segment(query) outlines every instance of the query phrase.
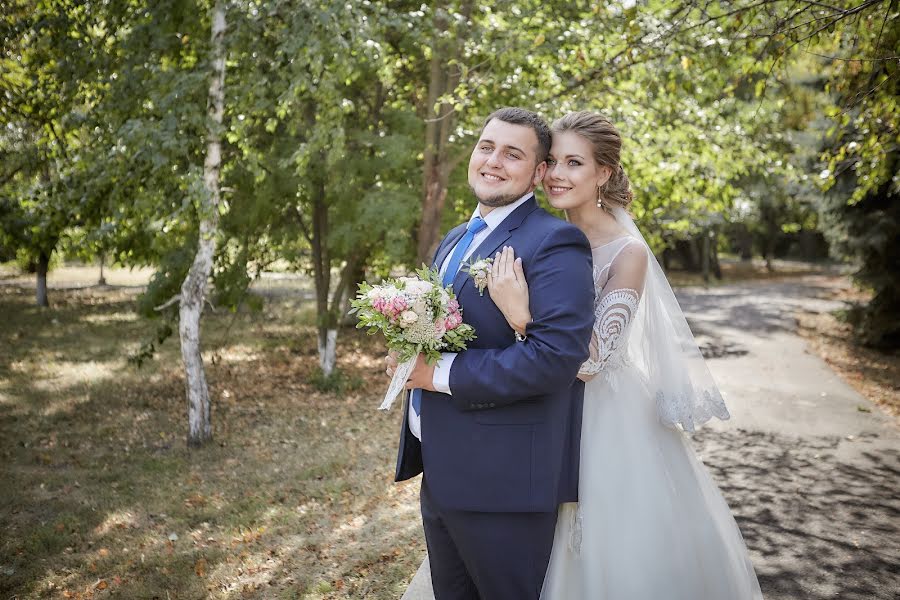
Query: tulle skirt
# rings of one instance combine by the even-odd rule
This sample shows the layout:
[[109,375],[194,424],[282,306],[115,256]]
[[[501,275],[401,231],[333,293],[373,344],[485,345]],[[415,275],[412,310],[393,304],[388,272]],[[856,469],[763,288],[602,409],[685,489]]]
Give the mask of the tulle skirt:
[[682,432],[664,427],[657,419],[655,403],[638,371],[626,364],[586,384],[582,432],[579,503],[561,506],[551,558],[541,600],[754,600],[763,598],[744,542],[726,502]]

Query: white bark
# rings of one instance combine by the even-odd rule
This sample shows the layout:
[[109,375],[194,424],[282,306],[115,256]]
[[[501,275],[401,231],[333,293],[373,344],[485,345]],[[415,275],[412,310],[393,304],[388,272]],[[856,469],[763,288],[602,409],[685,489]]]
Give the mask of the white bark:
[[219,179],[221,160],[220,128],[224,109],[224,82],[225,60],[224,46],[225,16],[223,0],[217,0],[213,9],[212,20],[212,70],[208,101],[208,112],[207,153],[204,166],[204,193],[198,205],[200,216],[198,249],[191,267],[182,285],[179,312],[179,330],[182,354],[186,377],[186,389],[188,400],[188,446],[199,446],[211,438],[210,399],[200,349],[200,319],[205,298],[206,284],[212,269],[218,225],[220,196]]
[[324,346],[320,336],[318,344],[319,362],[324,376],[327,377],[331,375],[334,369],[336,361],[336,342],[338,333],[338,329],[328,329],[326,333]]

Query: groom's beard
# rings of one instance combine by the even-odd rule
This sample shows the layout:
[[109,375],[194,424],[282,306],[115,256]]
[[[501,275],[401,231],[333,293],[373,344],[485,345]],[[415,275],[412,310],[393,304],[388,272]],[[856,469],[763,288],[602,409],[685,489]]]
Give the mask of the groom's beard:
[[531,185],[528,185],[519,192],[492,196],[482,198],[478,196],[473,187],[470,186],[474,194],[481,204],[494,208],[508,205],[520,199],[527,193],[532,190]]

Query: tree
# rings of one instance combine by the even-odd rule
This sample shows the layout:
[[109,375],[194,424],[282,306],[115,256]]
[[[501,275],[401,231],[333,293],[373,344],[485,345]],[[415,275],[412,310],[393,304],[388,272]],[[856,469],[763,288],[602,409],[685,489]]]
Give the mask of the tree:
[[390,92],[396,85],[396,66],[382,46],[384,32],[406,21],[391,10],[361,2],[348,12],[345,2],[317,5],[285,1],[245,15],[235,26],[236,44],[240,49],[232,90],[234,101],[227,137],[231,145],[225,183],[231,190],[232,210],[224,226],[241,230],[256,255],[265,246],[299,270],[311,274],[315,290],[320,367],[327,378],[335,368],[338,330],[349,299],[368,266],[380,264],[382,270],[411,254],[408,232],[415,220],[415,192],[407,185],[416,168],[416,149],[412,141],[417,133],[412,107]]
[[67,235],[67,228],[95,220],[99,206],[88,192],[90,164],[90,134],[84,123],[100,92],[96,78],[96,59],[87,49],[102,42],[103,32],[96,20],[84,7],[74,3],[38,4],[20,0],[5,4],[0,22],[0,35],[4,42],[0,65],[0,114],[6,126],[0,134],[0,214],[2,221],[0,236],[4,245],[16,249],[18,256],[33,266],[37,278],[36,304],[49,307],[47,276],[51,258]]
[[209,97],[207,106],[208,114],[207,148],[203,174],[203,188],[198,190],[197,207],[200,215],[198,245],[194,260],[182,285],[179,301],[179,328],[182,356],[185,369],[188,406],[188,446],[199,447],[211,438],[210,401],[200,348],[200,319],[204,305],[207,283],[212,267],[216,246],[220,205],[219,175],[221,167],[221,147],[220,136],[224,107],[225,53],[224,41],[226,26],[224,0],[216,0],[211,12],[211,45]]
[[427,263],[437,246],[448,188],[450,173],[459,161],[450,156],[451,138],[455,127],[457,110],[453,103],[453,99],[461,82],[464,66],[462,58],[473,7],[472,0],[466,0],[455,6],[448,2],[435,4],[431,7],[432,19],[428,87],[424,105],[419,108],[425,124],[425,141],[423,157],[423,178],[422,209],[417,238],[416,264]]
[[827,89],[833,102],[827,114],[831,121],[824,140],[821,168],[818,179],[826,193],[823,203],[825,232],[835,254],[851,261],[857,268],[854,274],[856,281],[874,293],[867,305],[857,307],[848,314],[861,341],[876,348],[900,348],[900,258],[900,158],[898,154],[900,134],[900,68],[896,60],[896,49],[900,43],[900,22],[896,2],[880,3],[884,11],[859,15],[857,27],[853,34],[835,35],[821,58],[830,76]]

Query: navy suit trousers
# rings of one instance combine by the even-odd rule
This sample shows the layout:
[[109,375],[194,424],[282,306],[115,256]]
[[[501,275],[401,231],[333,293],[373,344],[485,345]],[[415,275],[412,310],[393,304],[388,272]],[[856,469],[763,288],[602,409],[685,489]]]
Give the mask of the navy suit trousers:
[[421,510],[426,536],[435,600],[538,600],[551,553],[557,516],[556,512],[491,513],[440,509],[434,502],[429,491],[427,477],[422,480],[420,495]]

